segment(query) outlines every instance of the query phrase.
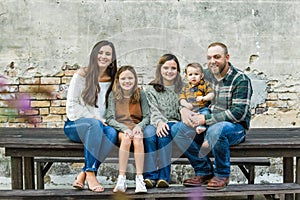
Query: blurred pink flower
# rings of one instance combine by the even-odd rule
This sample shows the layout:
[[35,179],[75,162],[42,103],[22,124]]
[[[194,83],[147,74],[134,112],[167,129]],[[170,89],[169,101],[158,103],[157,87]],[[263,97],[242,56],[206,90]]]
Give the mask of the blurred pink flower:
[[5,76],[1,75],[0,76],[0,93],[2,91],[1,88],[5,86],[7,82],[7,78]]
[[204,193],[203,189],[200,187],[196,187],[194,188],[190,188],[188,198],[188,200],[205,200],[203,193]]
[[19,110],[22,111],[26,111],[30,109],[30,99],[28,94],[22,94],[18,97],[20,97],[17,102],[17,105],[16,105]]

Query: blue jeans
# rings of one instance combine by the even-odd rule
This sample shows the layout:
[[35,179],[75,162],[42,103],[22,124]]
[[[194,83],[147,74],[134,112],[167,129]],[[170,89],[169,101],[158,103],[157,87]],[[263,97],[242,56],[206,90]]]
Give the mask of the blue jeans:
[[84,144],[84,158],[85,165],[82,170],[83,172],[88,171],[94,171],[96,174],[100,165],[105,159],[111,150],[114,145],[117,141],[117,133],[115,129],[109,126],[104,126],[99,120],[92,118],[81,118],[71,122],[68,118],[66,122],[65,121],[64,130],[65,134],[71,141]]
[[145,153],[144,174],[144,178],[154,180],[164,180],[169,182],[170,178],[171,167],[172,147],[171,127],[176,123],[173,122],[169,122],[168,125],[170,129],[169,134],[165,137],[158,137],[156,134],[156,127],[149,125],[144,129],[144,145]]
[[239,124],[223,121],[225,122],[219,122],[208,127],[206,132],[208,141],[213,155],[215,160],[213,168],[212,163],[208,156],[208,155],[199,156],[199,151],[204,138],[203,134],[196,134],[195,129],[188,126],[181,122],[180,122],[173,126],[171,131],[173,139],[177,145],[189,160],[189,161],[194,169],[196,176],[203,176],[213,174],[220,177],[229,177],[230,173],[230,146],[238,144],[244,141],[246,133],[244,128]]
[[[200,108],[198,112],[201,114],[206,115],[206,114],[210,114],[211,113],[209,108],[207,107],[204,107]],[[207,126],[200,125],[197,127],[201,127],[199,128],[203,127],[207,129],[209,127]],[[207,141],[208,140],[206,136],[206,133],[203,134],[205,134],[204,141]]]

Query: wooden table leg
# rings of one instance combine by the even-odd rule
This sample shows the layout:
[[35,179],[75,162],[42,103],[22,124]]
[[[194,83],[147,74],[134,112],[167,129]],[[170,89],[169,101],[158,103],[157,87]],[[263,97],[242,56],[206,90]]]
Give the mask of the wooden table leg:
[[22,161],[22,157],[11,157],[11,181],[12,189],[23,189],[23,180]]
[[[296,183],[300,184],[300,157],[296,157],[296,181],[295,179]],[[295,200],[300,200],[300,193],[297,193],[295,196]]]
[[[293,157],[283,157],[283,182],[286,183],[293,183],[294,181],[294,170],[293,161]],[[285,200],[292,200],[294,199],[294,195],[292,194],[286,194],[285,196]]]
[[35,189],[34,168],[34,159],[31,157],[24,157],[24,175],[25,189]]

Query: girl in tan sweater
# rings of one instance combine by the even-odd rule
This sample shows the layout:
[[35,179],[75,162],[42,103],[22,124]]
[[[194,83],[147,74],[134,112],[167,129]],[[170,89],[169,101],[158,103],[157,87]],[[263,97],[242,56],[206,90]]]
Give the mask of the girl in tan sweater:
[[143,132],[144,127],[149,124],[150,118],[148,102],[145,93],[137,85],[137,76],[133,66],[122,66],[118,71],[115,78],[112,92],[109,97],[109,102],[106,115],[107,123],[117,130],[120,144],[119,155],[119,172],[118,181],[113,191],[116,192],[125,192],[127,188],[126,182],[126,172],[131,144],[133,144],[134,150],[134,155],[136,166],[136,186],[135,193],[143,193],[147,192],[143,177],[144,155]]

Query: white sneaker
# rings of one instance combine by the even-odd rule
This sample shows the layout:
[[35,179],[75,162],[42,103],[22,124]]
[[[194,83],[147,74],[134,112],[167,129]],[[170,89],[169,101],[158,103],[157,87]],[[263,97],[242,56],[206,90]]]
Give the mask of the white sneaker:
[[114,189],[113,190],[114,193],[119,192],[125,192],[127,189],[126,180],[126,176],[119,175],[118,178],[117,184],[116,185]]
[[144,180],[142,175],[137,175],[136,178],[136,186],[135,193],[147,193],[147,190],[145,185]]

